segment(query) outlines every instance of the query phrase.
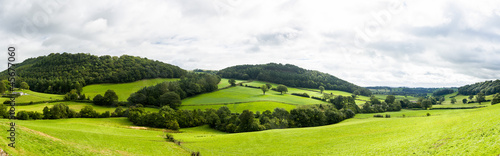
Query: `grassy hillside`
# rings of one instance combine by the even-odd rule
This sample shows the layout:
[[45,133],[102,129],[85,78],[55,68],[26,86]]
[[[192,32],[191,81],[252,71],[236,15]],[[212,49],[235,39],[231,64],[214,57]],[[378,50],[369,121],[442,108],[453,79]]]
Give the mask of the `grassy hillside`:
[[187,105],[189,106],[184,105],[179,108],[181,109],[192,110],[196,109],[200,109],[202,110],[212,108],[217,110],[221,107],[226,106],[232,111],[230,112],[236,112],[240,113],[244,110],[250,110],[254,112],[258,111],[262,112],[266,110],[268,110],[272,111],[276,108],[283,108],[289,111],[292,109],[298,107],[295,105],[287,104],[278,102],[268,101],[262,101],[260,102],[247,102],[235,104],[227,104],[207,105]]
[[[371,113],[363,116],[367,118],[357,118],[349,119],[337,124],[319,127],[287,129],[278,129],[248,133],[226,134],[214,131],[205,126],[192,128],[182,129],[183,133],[174,134],[176,138],[190,143],[183,146],[193,150],[199,150],[204,155],[287,155],[291,154],[298,155],[496,155],[500,153],[500,147],[498,143],[498,135],[500,135],[500,128],[497,120],[500,116],[497,112],[500,111],[500,104],[486,108],[467,110],[446,110],[390,112],[394,118],[373,118]],[[405,112],[409,116],[421,116],[403,118],[395,117]],[[428,112],[432,114],[428,117],[423,117]]]
[[[134,125],[125,118],[108,118],[104,119],[73,119],[16,121],[16,149],[7,146],[8,141],[6,137],[0,137],[0,147],[11,155],[30,155],[34,156],[39,155],[188,155],[189,153],[178,146],[170,142],[166,142],[163,137],[166,133],[161,130],[152,129],[146,130],[136,129],[130,128]],[[0,119],[0,129],[8,129],[9,120]]]
[[174,79],[166,78],[158,78],[156,79],[150,79],[137,81],[129,83],[109,84],[98,84],[90,85],[83,87],[83,91],[82,91],[86,96],[90,96],[91,99],[98,94],[100,94],[104,96],[104,93],[109,89],[114,90],[118,96],[119,97],[119,101],[126,101],[129,96],[133,93],[141,89],[146,86],[152,86],[162,82],[169,81],[176,81],[180,79],[172,78]]
[[272,101],[284,103],[303,105],[306,104],[316,104],[325,103],[325,102],[318,100],[286,94],[281,95],[280,93],[274,91],[270,91],[263,95],[261,90],[259,89],[250,88],[246,87],[237,86],[226,89],[220,90],[214,92],[203,94],[196,96],[184,99],[182,102],[183,105],[211,104],[218,104],[229,103],[242,102],[265,101]]
[[[15,92],[22,92],[27,94],[28,95],[23,95],[16,98],[16,102],[19,103],[26,103],[35,102],[46,101],[59,100],[63,100],[64,96],[65,95],[51,94],[41,93],[33,91],[27,90],[19,90]],[[9,98],[0,98],[1,103]]]
[[[219,89],[230,86],[230,83],[227,81],[230,79],[225,79],[223,77],[218,85],[218,87]],[[237,84],[246,81],[244,80],[235,80]]]

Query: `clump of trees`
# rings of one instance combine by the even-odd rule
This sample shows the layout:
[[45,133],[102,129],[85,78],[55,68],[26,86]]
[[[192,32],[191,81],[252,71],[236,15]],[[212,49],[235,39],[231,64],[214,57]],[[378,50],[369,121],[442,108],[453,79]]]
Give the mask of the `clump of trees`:
[[433,92],[432,96],[437,97],[442,96],[444,95],[453,93],[454,91],[453,89],[445,88],[443,89],[439,89]]
[[498,93],[500,93],[500,80],[493,80],[495,81],[489,80],[491,81],[480,82],[473,84],[463,86],[458,88],[458,93],[464,95],[477,95],[478,93],[482,93],[485,95],[490,95]]
[[169,106],[170,108],[177,109],[181,104],[181,100],[188,97],[203,93],[217,90],[220,79],[218,76],[207,74],[189,74],[185,77],[181,78],[181,80],[176,82],[166,82],[160,83],[154,86],[145,87],[140,90],[136,92],[131,94],[127,100],[133,104],[140,104],[154,106],[158,107]]
[[491,105],[494,105],[500,103],[500,93],[497,93],[497,95],[496,93],[491,101]]
[[[78,112],[74,110],[69,108],[66,104],[60,103],[50,107],[45,106],[42,113],[34,111],[20,111],[16,113],[16,118],[22,120],[26,120],[49,119],[54,119],[77,118],[99,118],[118,117],[122,117],[127,115],[128,110],[124,111],[122,107],[117,107],[115,111],[112,113],[108,111],[101,113],[97,112],[92,106],[86,106]],[[0,107],[0,115],[5,115],[2,117],[6,117],[6,106],[5,108]]]
[[268,63],[270,64],[254,65],[241,65],[229,67],[219,71],[217,74],[224,78],[230,78],[246,80],[252,79],[253,80],[257,80],[283,84],[284,85],[292,87],[315,88],[319,88],[319,86],[323,86],[325,89],[338,90],[354,93],[356,91],[361,95],[369,96],[372,94],[370,90],[353,84],[338,78],[329,74],[311,70],[308,70],[289,64],[282,65],[284,64]]
[[93,103],[97,105],[104,106],[110,106],[115,105],[118,101],[119,98],[118,97],[116,93],[112,90],[107,90],[103,97],[101,94],[97,94],[93,99]]

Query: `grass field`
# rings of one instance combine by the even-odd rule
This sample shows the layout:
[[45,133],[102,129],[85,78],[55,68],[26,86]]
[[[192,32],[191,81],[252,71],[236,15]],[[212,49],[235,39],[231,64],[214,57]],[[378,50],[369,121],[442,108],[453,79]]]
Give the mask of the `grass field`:
[[237,86],[234,87],[200,95],[184,99],[182,102],[183,105],[204,104],[219,104],[228,103],[243,102],[266,101],[272,101],[284,103],[295,104],[299,105],[310,104],[314,104],[327,103],[322,101],[309,98],[302,97],[286,94],[281,95],[280,93],[272,91],[267,92],[266,95],[263,95],[261,90],[253,88]]
[[152,86],[162,82],[169,81],[176,81],[180,79],[159,78],[156,79],[154,79],[142,80],[129,83],[113,84],[98,84],[90,85],[83,87],[83,89],[82,93],[91,98],[89,99],[91,99],[98,94],[100,94],[104,96],[104,93],[109,89],[114,90],[118,96],[120,102],[121,101],[126,101],[129,96],[133,93],[147,86]]
[[[16,149],[6,146],[9,142],[6,137],[0,137],[1,148],[11,155],[73,155],[189,155],[189,153],[178,146],[170,142],[166,142],[164,138],[165,132],[155,129],[143,130],[131,128],[132,124],[128,119],[124,118],[88,119],[80,119],[40,120],[31,120],[27,121],[21,120],[16,120]],[[8,124],[10,120],[0,119],[0,128],[5,130],[9,129]],[[5,131],[3,136],[8,136]]]
[[[101,113],[107,111],[114,112],[116,108],[117,107],[108,107],[95,105],[91,103],[74,102],[64,101],[65,102],[46,103],[40,104],[26,105],[20,106],[16,106],[16,111],[22,111],[20,110],[30,111],[34,111],[43,112],[43,108],[46,106],[50,107],[49,108],[56,104],[63,103],[67,105],[68,105],[69,108],[74,110],[78,112],[85,106],[93,106],[94,110]],[[158,109],[145,107],[146,112],[147,111],[156,112],[158,111]]]
[[283,108],[289,111],[292,109],[297,107],[296,105],[292,105],[278,102],[268,101],[262,101],[258,102],[248,102],[236,104],[231,104],[211,105],[192,105],[186,106],[184,105],[179,108],[189,110],[199,109],[203,110],[211,108],[218,110],[220,107],[227,106],[231,111],[232,112],[236,112],[240,113],[244,110],[250,110],[254,112],[258,111],[262,112],[266,110],[268,110],[272,111],[276,108]]
[[[230,86],[230,83],[228,81],[229,79],[222,78],[219,84],[218,83],[218,87],[219,89]],[[237,84],[246,81],[244,80],[235,80]]]
[[[33,102],[46,101],[59,100],[63,100],[64,96],[65,95],[49,94],[41,93],[33,91],[27,90],[19,90],[15,92],[22,92],[27,94],[28,95],[23,95],[16,98],[16,102],[19,103],[26,103]],[[0,102],[2,102],[6,100],[8,100],[8,98],[0,98]]]
[[[396,117],[390,118],[372,118],[373,114],[364,114],[337,124],[319,127],[286,129],[278,129],[248,133],[226,134],[211,130],[206,126],[182,129],[183,133],[175,133],[175,138],[190,143],[183,145],[192,150],[200,151],[204,155],[326,155],[496,155],[500,154],[500,144],[498,140],[500,133],[500,125],[497,121],[500,117],[500,104],[485,108],[464,110],[433,110],[390,112],[393,117],[403,113],[414,117],[400,118]],[[428,117],[424,116],[427,112],[432,114]]]

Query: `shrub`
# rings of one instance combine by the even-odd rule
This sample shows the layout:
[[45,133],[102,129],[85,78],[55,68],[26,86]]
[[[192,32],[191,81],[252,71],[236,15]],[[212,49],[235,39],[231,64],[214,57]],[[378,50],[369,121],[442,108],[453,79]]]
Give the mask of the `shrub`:
[[390,118],[391,117],[390,114],[385,114],[385,118]]
[[309,98],[310,96],[306,93],[292,93],[291,95],[299,96],[304,97],[305,97]]
[[168,133],[166,135],[166,140],[170,142],[174,142],[175,140],[172,134]]
[[427,116],[431,116],[431,114],[429,113],[426,114]]
[[6,100],[2,103],[5,104],[11,104],[11,101],[10,100]]
[[373,117],[383,118],[383,115],[379,114],[375,114]]

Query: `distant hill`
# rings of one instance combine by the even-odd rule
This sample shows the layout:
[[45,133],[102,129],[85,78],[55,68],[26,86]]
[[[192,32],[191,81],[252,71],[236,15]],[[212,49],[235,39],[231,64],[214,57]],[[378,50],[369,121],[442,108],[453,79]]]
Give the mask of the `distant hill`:
[[[108,83],[118,83],[131,82],[143,79],[158,78],[179,78],[188,72],[176,66],[161,62],[133,56],[123,55],[119,57],[106,55],[104,56],[98,56],[81,53],[76,54],[64,53],[52,53],[47,56],[42,56],[35,58],[31,58],[27,59],[21,63],[16,65],[16,74],[17,72],[16,84],[18,85],[23,81],[27,82],[30,86],[30,90],[48,93],[65,93],[79,86],[81,87],[89,84]],[[7,79],[8,76],[6,71],[0,72],[0,79]]]
[[370,90],[367,89],[348,82],[326,73],[301,68],[294,65],[288,64],[282,65],[284,64],[268,63],[270,64],[252,65],[239,65],[230,67],[220,70],[217,74],[224,78],[230,78],[248,80],[250,79],[255,80],[266,81],[286,85],[292,87],[317,88],[320,86],[324,86],[326,90],[327,89],[344,91],[352,93],[356,92],[362,95],[369,96],[372,94]]
[[495,93],[500,93],[500,80],[498,79],[494,81],[491,81],[493,80],[482,82],[480,82],[473,84],[466,85],[458,88],[458,93],[464,95],[474,95],[479,93],[482,92],[486,95],[497,94]]

